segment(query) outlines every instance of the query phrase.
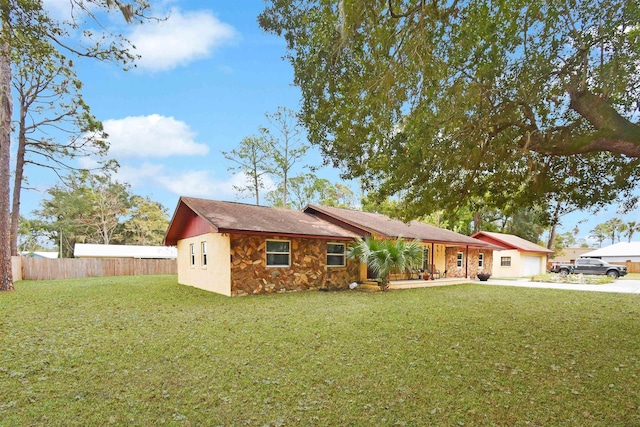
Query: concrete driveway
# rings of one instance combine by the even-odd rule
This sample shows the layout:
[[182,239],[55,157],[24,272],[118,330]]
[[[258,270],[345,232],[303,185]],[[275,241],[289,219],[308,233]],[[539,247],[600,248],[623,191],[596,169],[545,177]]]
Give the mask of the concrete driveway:
[[610,292],[640,294],[640,280],[631,280],[617,279],[614,283],[598,285],[580,284],[564,284],[554,283],[532,282],[528,279],[512,280],[491,279],[486,282],[476,282],[491,285],[524,287],[537,288],[559,289],[602,292]]

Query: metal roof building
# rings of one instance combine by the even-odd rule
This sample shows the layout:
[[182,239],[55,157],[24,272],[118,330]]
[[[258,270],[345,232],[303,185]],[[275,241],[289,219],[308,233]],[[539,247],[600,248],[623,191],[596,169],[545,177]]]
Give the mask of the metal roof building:
[[177,259],[177,248],[165,246],[118,245],[90,244],[84,244],[76,243],[74,249],[74,257],[79,258],[126,258],[149,259]]
[[598,258],[608,262],[624,262],[629,261],[636,262],[640,262],[640,242],[622,242],[615,244],[586,253],[580,257],[587,258]]

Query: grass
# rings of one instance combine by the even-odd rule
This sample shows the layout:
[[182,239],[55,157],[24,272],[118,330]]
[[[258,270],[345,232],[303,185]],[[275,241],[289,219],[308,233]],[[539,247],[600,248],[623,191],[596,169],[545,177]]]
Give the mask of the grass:
[[352,292],[311,292],[237,298],[228,298],[177,284],[174,276],[140,277],[16,283],[16,292],[0,294],[0,426],[100,426],[119,425],[156,426],[426,426],[640,426],[640,297],[633,295],[468,285],[374,293]]

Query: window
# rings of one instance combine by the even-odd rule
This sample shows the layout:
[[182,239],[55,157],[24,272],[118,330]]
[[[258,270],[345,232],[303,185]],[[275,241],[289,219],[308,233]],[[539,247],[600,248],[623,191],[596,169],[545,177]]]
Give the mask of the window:
[[193,267],[195,266],[195,246],[192,242],[192,244],[190,244],[190,266]]
[[458,252],[457,255],[457,268],[461,268],[463,267],[464,255],[462,252]]
[[345,258],[345,244],[337,243],[327,243],[327,266],[336,267],[343,267],[346,265]]
[[202,267],[206,267],[207,265],[207,243],[208,242],[205,241],[201,242],[201,263]]
[[478,267],[480,268],[484,268],[484,253],[479,253],[478,262]]
[[266,265],[269,267],[288,267],[290,264],[290,241],[284,241],[266,240]]
[[511,265],[511,257],[501,257],[501,267],[510,267]]
[[429,251],[429,247],[425,246],[423,247],[422,264],[422,269],[425,270],[430,270],[430,262]]

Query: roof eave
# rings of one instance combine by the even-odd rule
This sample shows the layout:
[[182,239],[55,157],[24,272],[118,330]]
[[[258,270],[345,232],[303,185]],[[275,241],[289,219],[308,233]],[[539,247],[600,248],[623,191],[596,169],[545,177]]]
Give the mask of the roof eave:
[[218,232],[228,234],[258,235],[278,237],[297,238],[305,238],[329,240],[341,240],[348,241],[353,240],[358,236],[339,236],[331,235],[311,234],[291,233],[287,233],[272,231],[243,230],[237,229],[219,229]]
[[175,209],[173,215],[166,232],[163,240],[163,244],[169,246],[175,246],[178,240],[177,236],[171,235],[178,232],[174,228],[174,224],[176,224],[177,219],[181,212],[180,209],[183,205],[195,214],[205,221],[212,227],[214,231],[218,231],[218,227],[207,218],[204,214],[200,212],[196,209],[188,202],[188,197],[180,196],[179,200]]

